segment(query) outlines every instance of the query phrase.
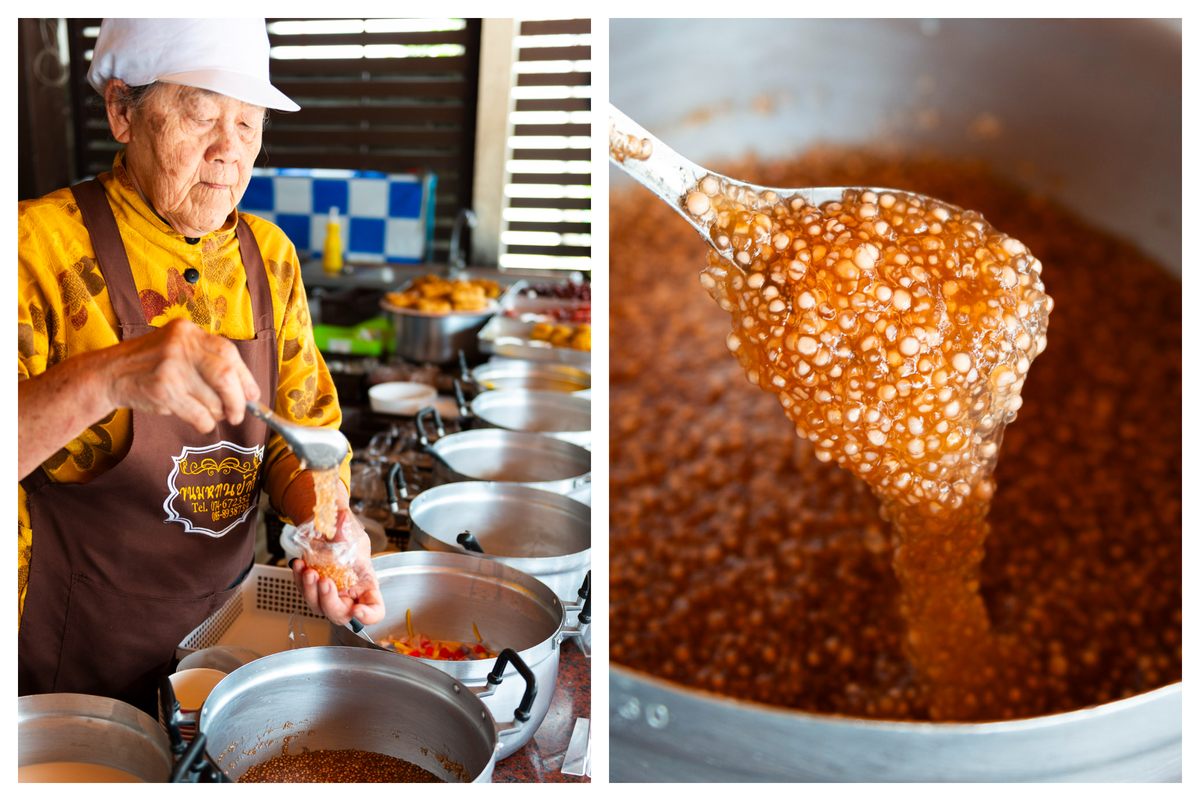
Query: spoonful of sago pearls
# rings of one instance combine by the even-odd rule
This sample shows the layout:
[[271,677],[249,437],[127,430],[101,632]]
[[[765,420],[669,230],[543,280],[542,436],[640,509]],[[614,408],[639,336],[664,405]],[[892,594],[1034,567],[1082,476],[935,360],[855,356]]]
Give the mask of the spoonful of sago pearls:
[[870,485],[893,529],[893,563],[900,583],[908,652],[929,695],[934,720],[982,719],[1022,702],[993,688],[1019,686],[1004,679],[1015,643],[993,634],[978,587],[996,461],[1004,428],[1021,406],[1020,393],[1033,359],[1044,350],[1052,299],[1044,292],[1041,263],[1019,241],[996,230],[978,213],[911,192],[866,187],[768,188],[734,180],[684,159],[615,108],[610,107],[610,155],[614,163],[669,204],[703,236],[711,249],[699,281],[732,320],[727,342],[751,383],[775,395],[800,436],[810,441],[816,457],[854,472]]

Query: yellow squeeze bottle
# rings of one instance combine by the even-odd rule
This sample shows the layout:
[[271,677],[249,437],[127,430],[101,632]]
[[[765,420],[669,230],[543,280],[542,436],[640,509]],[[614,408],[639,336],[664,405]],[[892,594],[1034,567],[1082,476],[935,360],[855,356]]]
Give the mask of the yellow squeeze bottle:
[[339,275],[343,267],[343,257],[341,233],[337,207],[332,207],[329,216],[323,252],[323,262],[324,272],[329,275]]

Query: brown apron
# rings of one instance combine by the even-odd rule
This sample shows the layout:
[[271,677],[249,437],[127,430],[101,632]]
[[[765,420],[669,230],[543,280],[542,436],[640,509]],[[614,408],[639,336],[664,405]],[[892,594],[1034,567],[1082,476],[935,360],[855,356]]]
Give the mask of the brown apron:
[[[230,597],[252,563],[258,498],[269,431],[263,422],[249,414],[237,427],[223,420],[210,434],[201,434],[178,418],[133,411],[130,452],[119,463],[87,484],[55,484],[40,468],[21,482],[26,489],[35,541],[19,637],[19,694],[74,692],[116,697],[156,715],[155,689],[159,678],[170,669],[178,642]],[[121,237],[101,183],[89,180],[72,189],[89,233],[124,341],[156,330],[146,322]],[[276,394],[278,363],[271,293],[259,248],[246,222],[239,221],[236,231],[254,316],[254,340],[232,340],[267,399]]]

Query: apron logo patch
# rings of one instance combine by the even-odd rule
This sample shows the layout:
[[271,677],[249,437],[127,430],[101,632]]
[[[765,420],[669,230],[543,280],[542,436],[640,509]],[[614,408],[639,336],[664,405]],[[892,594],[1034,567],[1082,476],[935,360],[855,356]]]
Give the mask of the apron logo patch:
[[245,520],[255,508],[258,486],[258,477],[265,450],[263,446],[249,448],[222,441],[215,444],[197,448],[185,447],[180,455],[172,458],[173,468],[167,479],[168,494],[163,507],[167,515],[166,522],[176,522],[183,525],[186,533],[198,533],[213,537],[222,537]]

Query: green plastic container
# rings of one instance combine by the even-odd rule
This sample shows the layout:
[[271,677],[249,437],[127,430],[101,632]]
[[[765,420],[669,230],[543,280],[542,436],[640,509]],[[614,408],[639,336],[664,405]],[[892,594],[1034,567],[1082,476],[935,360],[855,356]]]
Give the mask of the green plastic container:
[[383,315],[365,321],[354,326],[337,326],[325,324],[313,325],[314,336],[317,347],[324,354],[372,356],[383,356],[388,349],[392,340],[390,321]]

